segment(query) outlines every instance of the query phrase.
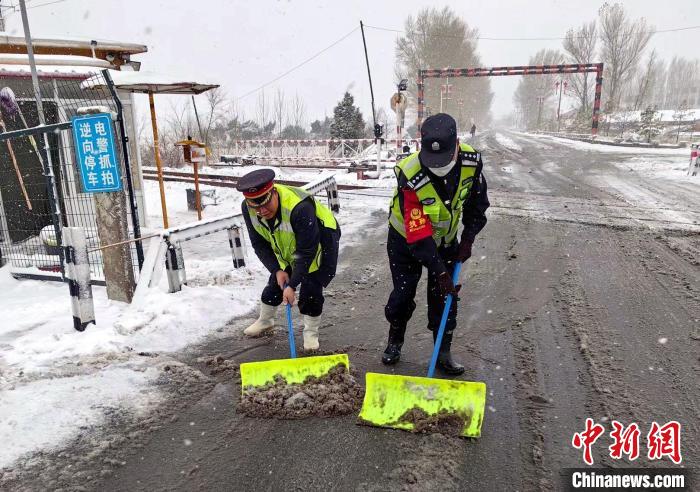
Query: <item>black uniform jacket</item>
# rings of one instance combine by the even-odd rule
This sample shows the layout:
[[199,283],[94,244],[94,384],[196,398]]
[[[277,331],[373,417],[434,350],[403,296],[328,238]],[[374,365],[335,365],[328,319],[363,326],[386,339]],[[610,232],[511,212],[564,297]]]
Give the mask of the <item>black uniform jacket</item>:
[[[482,171],[482,164],[480,159],[477,168],[477,175],[468,200],[463,204],[462,221],[464,227],[460,241],[466,241],[473,242],[476,236],[486,224],[487,220],[485,213],[490,205],[487,193],[487,183]],[[438,247],[433,238],[429,236],[408,244],[411,254],[423,265],[431,271],[439,274],[447,270],[438,252]],[[440,177],[430,172],[429,168],[425,168],[437,193],[444,202],[451,200],[459,183],[461,163],[461,152],[456,163],[446,176]],[[405,215],[404,202],[404,194],[412,192],[405,181],[405,177],[401,173],[398,185],[399,191],[398,196],[401,212]],[[391,233],[396,233],[391,226]]]
[[[319,269],[320,281],[326,287],[335,275],[337,264],[340,229],[339,224],[336,230],[329,229],[323,226],[316,216],[315,206],[310,196],[298,204],[293,210],[290,216],[291,225],[295,234],[296,242],[295,264],[290,277],[289,285],[295,290],[306,275],[317,253],[319,242],[322,247],[321,265]],[[272,275],[281,269],[270,243],[253,228],[245,200],[242,204],[242,212],[255,253]],[[272,223],[279,223],[281,214],[280,207],[275,218]],[[270,227],[269,221],[261,218],[262,223]]]

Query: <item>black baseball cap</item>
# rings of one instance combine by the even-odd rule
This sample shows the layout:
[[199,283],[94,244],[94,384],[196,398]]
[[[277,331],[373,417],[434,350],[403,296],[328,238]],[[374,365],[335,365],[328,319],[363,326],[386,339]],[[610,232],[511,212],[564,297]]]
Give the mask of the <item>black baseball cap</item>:
[[450,115],[443,113],[438,114],[428,117],[421,126],[421,149],[419,155],[420,163],[429,168],[439,168],[445,166],[451,161],[454,154],[457,142],[457,135],[456,122]]

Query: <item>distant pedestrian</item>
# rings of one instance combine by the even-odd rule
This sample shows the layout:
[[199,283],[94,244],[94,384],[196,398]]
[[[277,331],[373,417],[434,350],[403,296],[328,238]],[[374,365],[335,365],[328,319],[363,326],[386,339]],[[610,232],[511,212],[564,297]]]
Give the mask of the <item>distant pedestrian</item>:
[[473,123],[470,130],[471,138],[474,138],[476,131],[476,125],[474,124]]

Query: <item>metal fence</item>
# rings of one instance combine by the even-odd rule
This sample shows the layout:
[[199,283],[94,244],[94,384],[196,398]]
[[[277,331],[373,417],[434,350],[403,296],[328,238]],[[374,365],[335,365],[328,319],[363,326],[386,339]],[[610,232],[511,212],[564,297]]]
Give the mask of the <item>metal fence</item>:
[[[129,235],[134,238],[134,227],[138,231],[138,223],[127,170],[123,133],[125,129],[121,119],[121,106],[114,91],[103,89],[81,90],[81,84],[87,77],[104,77],[103,74],[41,74],[40,83],[46,127],[38,127],[39,119],[31,79],[27,76],[0,76],[2,121],[0,139],[0,251],[5,261],[9,261],[13,276],[62,280],[62,267],[60,243],[61,227],[82,227],[85,231],[90,250],[89,259],[92,280],[96,283],[104,283],[103,260],[96,220],[97,213],[94,195],[84,193],[76,163],[71,125],[71,118],[79,114],[94,112],[110,112],[116,120],[114,140],[116,145],[124,183],[125,197],[124,206],[129,209]],[[142,253],[134,243],[129,247],[136,274]],[[53,170],[57,202],[54,209],[51,179],[47,169]],[[48,139],[48,153],[44,147],[44,138]]]
[[[376,160],[377,149],[374,139],[332,139],[312,140],[256,139],[254,140],[236,140],[230,143],[220,157],[223,162],[235,162],[244,164],[265,163],[274,163],[279,166],[288,166],[293,167],[299,164],[312,165],[324,168],[324,164],[332,166],[355,165]],[[388,140],[382,149],[383,159],[392,164],[396,159],[397,147],[400,151],[403,145],[415,145],[416,141],[412,139]]]

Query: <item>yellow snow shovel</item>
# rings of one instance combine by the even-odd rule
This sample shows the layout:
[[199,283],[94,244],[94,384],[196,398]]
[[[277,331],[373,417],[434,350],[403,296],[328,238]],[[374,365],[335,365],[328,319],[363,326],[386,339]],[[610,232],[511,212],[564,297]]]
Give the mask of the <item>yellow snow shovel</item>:
[[286,304],[286,311],[288,334],[291,358],[257,362],[243,363],[240,366],[242,393],[251,388],[264,386],[270,383],[274,383],[277,376],[283,378],[287,384],[301,384],[310,376],[319,377],[328,374],[332,369],[341,364],[349,371],[349,359],[347,354],[336,354],[325,356],[317,356],[297,358],[291,313],[291,304]]
[[[435,379],[433,375],[453,296],[448,294],[445,304],[428,372],[428,377],[420,377],[371,373],[366,373],[366,390],[362,408],[359,417],[361,421],[377,426],[409,430],[415,430],[446,425],[462,437],[479,437],[484,413],[486,390],[486,383],[453,380]],[[457,262],[453,274],[453,283],[457,284],[462,263]]]

